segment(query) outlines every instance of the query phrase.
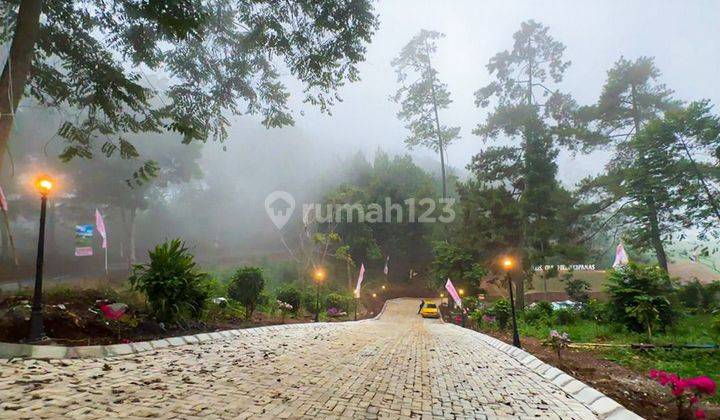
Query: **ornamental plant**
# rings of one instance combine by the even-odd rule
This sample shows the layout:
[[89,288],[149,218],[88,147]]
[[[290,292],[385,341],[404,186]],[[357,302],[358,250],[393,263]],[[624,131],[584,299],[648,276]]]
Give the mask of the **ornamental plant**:
[[233,275],[228,286],[228,296],[240,303],[246,308],[246,319],[251,319],[252,315],[261,299],[261,295],[265,285],[265,281],[262,269],[257,267],[245,266],[237,269]]
[[287,303],[280,300],[276,300],[277,305],[279,310],[281,314],[281,322],[284,323],[286,315],[293,312],[293,305]]
[[205,308],[210,294],[208,287],[207,274],[199,270],[190,251],[180,239],[173,239],[157,246],[154,250],[149,252],[149,263],[133,266],[133,273],[129,279],[132,288],[145,296],[150,306],[151,313],[159,322],[172,323],[189,318],[197,319]]
[[668,387],[676,403],[678,410],[678,419],[684,420],[689,419],[706,419],[705,411],[697,407],[697,403],[704,397],[713,396],[717,390],[717,385],[712,379],[706,376],[702,376],[684,379],[675,374],[658,370],[650,370],[649,377],[664,386]]
[[551,346],[556,353],[560,364],[563,364],[562,357],[562,351],[566,349],[572,341],[571,340],[567,332],[560,333],[556,330],[552,330],[548,338],[544,343]]

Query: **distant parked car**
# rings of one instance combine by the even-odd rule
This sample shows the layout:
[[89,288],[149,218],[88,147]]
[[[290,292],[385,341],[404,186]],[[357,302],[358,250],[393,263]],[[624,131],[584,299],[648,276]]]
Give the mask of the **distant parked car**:
[[432,303],[426,303],[421,310],[420,313],[423,318],[439,318],[440,314],[436,304]]

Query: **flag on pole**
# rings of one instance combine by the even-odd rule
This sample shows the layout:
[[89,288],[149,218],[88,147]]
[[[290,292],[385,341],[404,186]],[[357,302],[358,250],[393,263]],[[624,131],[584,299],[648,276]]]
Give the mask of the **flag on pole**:
[[617,246],[616,251],[615,260],[612,266],[614,268],[622,267],[627,265],[629,261],[627,254],[622,243],[621,243]]
[[101,214],[97,208],[96,211],[95,215],[96,221],[96,229],[101,236],[103,240],[102,244],[102,248],[107,248],[107,236],[103,218]]
[[8,210],[8,204],[6,198],[2,189],[2,187],[0,187],[0,209],[5,212],[9,211]]
[[449,278],[448,277],[445,287],[448,292],[451,296],[458,307],[462,307],[461,300],[454,286]]
[[360,293],[361,285],[363,281],[365,271],[364,264],[361,264],[359,274],[355,291],[355,298],[359,298],[360,297]]
[[383,271],[386,276],[387,276],[389,271],[388,264],[389,260],[389,256],[387,256],[386,259],[384,269]]

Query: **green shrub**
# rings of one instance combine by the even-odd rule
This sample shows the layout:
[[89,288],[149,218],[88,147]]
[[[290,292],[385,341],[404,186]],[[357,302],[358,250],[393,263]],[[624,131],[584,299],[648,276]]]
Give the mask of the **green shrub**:
[[707,312],[711,311],[717,307],[720,300],[720,283],[718,281],[705,285],[696,279],[683,285],[678,289],[677,294],[678,298],[685,308],[698,312]]
[[262,268],[246,266],[238,269],[234,274],[228,286],[228,296],[233,299],[241,303],[246,309],[246,318],[250,319],[257,305],[261,303],[261,297],[265,284],[265,280],[263,275]]
[[608,279],[607,290],[610,295],[610,307],[613,320],[621,323],[636,331],[645,331],[646,327],[638,319],[627,312],[626,308],[635,306],[639,296],[646,296],[663,298],[669,303],[658,306],[658,326],[663,328],[676,322],[678,315],[669,302],[674,294],[673,284],[667,273],[657,266],[647,266],[631,263],[626,267],[616,270],[611,270]]
[[493,303],[488,310],[488,315],[494,316],[500,328],[504,330],[507,326],[509,320],[511,316],[512,309],[509,300],[502,298],[504,299],[499,299],[494,302]]
[[180,321],[188,317],[199,318],[206,306],[210,293],[207,280],[207,274],[199,271],[194,261],[194,257],[180,239],[174,239],[157,246],[149,254],[150,262],[146,264],[135,265],[129,281],[133,289],[144,294],[149,304],[152,315],[161,322],[173,322]]
[[285,285],[278,291],[276,295],[276,299],[285,303],[292,305],[292,313],[296,314],[300,308],[302,300],[302,294],[295,286],[291,285]]
[[561,280],[564,284],[564,289],[570,300],[583,303],[587,302],[589,298],[590,283],[583,279],[575,278],[572,272],[568,272],[562,276]]
[[539,301],[530,307],[524,310],[523,315],[524,320],[529,323],[537,324],[541,324],[548,325],[552,317],[553,311],[552,305],[546,301]]
[[463,308],[465,308],[469,311],[473,311],[477,309],[478,309],[480,301],[479,300],[476,296],[465,296],[467,297],[463,297],[461,301],[462,303]]
[[353,298],[354,297],[337,293],[329,293],[325,298],[325,304],[327,309],[331,308],[335,308],[340,309],[348,313],[353,309]]
[[[311,314],[315,314],[316,310],[316,301],[317,295],[316,289],[312,288],[312,289],[308,288],[301,293],[301,306],[306,312]],[[322,308],[320,308],[320,309],[322,313]]]
[[569,325],[573,323],[577,320],[578,314],[574,309],[568,308],[561,308],[554,311],[555,320],[557,324],[562,325]]
[[605,303],[600,302],[595,299],[589,299],[587,303],[583,305],[580,311],[580,317],[587,320],[594,321],[603,324],[609,323],[611,318],[609,305]]

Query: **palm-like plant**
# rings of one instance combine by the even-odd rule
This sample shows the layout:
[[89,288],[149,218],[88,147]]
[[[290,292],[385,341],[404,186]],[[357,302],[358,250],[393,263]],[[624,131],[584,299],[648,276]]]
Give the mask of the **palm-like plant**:
[[207,285],[207,274],[200,271],[194,261],[194,257],[181,239],[175,239],[156,246],[154,250],[149,252],[150,263],[134,265],[132,275],[129,279],[132,287],[145,295],[149,303],[152,314],[157,320],[164,322],[175,322],[190,317],[198,317],[202,312],[209,297],[209,291]]

